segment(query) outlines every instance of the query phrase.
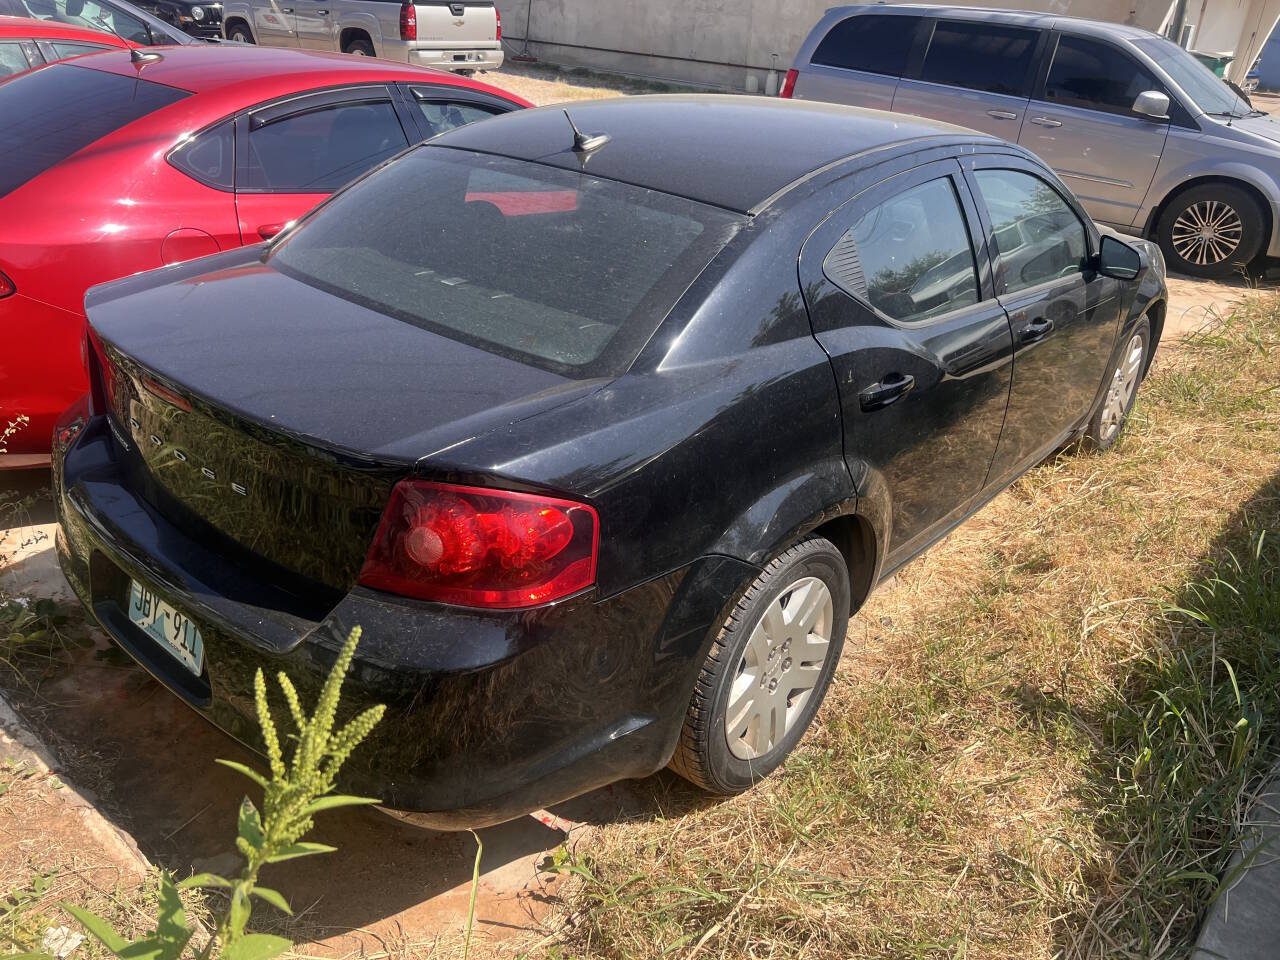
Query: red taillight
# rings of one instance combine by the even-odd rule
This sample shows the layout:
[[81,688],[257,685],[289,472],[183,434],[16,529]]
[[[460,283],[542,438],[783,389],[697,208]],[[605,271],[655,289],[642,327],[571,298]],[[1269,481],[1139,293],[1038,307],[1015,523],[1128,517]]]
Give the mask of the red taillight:
[[0,272],[0,299],[13,295],[16,291],[16,288],[12,281],[2,272]]
[[500,10],[499,12],[495,6],[496,26],[496,34],[495,39],[500,42],[502,38],[502,24]]
[[404,41],[413,41],[417,39],[417,25],[416,8],[412,2],[403,2],[400,9],[399,19],[400,39]]
[[798,76],[798,71],[794,68],[788,70],[786,74],[781,88],[779,92],[779,97],[784,98],[792,98]]
[[470,607],[519,608],[547,603],[580,591],[594,584],[598,538],[598,520],[595,510],[585,504],[549,497],[408,479],[396,484],[359,578],[362,585],[407,596]]

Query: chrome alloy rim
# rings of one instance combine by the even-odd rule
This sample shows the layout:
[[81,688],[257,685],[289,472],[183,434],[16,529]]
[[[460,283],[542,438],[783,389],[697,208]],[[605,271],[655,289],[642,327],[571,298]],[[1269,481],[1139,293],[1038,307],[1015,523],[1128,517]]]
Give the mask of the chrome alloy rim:
[[1110,440],[1119,430],[1122,425],[1140,376],[1144,349],[1142,337],[1135,334],[1131,339],[1125,352],[1110,382],[1101,420],[1100,438],[1104,441]]
[[1217,200],[1204,200],[1192,204],[1178,217],[1172,228],[1171,243],[1175,251],[1187,262],[1198,265],[1215,265],[1227,259],[1239,247],[1243,232],[1242,222],[1236,210],[1227,204]]
[[753,629],[738,666],[725,709],[726,735],[731,754],[744,761],[760,757],[778,745],[801,716],[822,672],[830,647],[834,607],[831,591],[821,579],[805,576],[771,602]]

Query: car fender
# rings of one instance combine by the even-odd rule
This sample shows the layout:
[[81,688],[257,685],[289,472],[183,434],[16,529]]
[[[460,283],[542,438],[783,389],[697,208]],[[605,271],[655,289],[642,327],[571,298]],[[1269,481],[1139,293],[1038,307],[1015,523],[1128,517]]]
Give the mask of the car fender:
[[242,2],[242,0],[231,0],[223,4],[223,35],[226,36],[226,24],[229,20],[237,18],[244,20],[252,31],[253,18],[251,6],[248,2]]
[[361,29],[369,35],[374,44],[376,54],[381,56],[381,46],[384,41],[380,23],[377,17],[371,14],[355,11],[344,11],[336,23],[336,30],[334,36],[335,44],[339,41],[343,32],[348,29]]
[[713,545],[710,552],[739,559],[759,568],[808,533],[834,518],[854,513],[857,508],[857,499],[847,467],[842,458],[834,457],[815,462],[787,477],[744,509]]
[[[1196,155],[1192,152],[1187,160],[1165,169],[1162,164],[1148,191],[1144,210],[1136,222],[1145,225],[1143,233],[1148,234],[1156,228],[1155,216],[1166,200],[1191,181],[1206,178],[1216,178],[1240,181],[1256,189],[1272,209],[1267,212],[1270,220],[1275,218],[1274,211],[1280,207],[1280,180],[1257,165],[1241,161],[1228,161]],[[1280,157],[1276,165],[1280,170]]]

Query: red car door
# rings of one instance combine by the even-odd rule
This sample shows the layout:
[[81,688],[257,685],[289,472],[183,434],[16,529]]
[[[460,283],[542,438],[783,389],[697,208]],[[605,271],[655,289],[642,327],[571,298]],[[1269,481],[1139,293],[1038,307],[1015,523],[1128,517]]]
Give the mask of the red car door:
[[251,244],[272,237],[292,221],[298,219],[334,191],[407,147],[411,141],[387,86],[376,85],[320,93],[262,107],[238,118],[237,145],[236,207],[242,243]]

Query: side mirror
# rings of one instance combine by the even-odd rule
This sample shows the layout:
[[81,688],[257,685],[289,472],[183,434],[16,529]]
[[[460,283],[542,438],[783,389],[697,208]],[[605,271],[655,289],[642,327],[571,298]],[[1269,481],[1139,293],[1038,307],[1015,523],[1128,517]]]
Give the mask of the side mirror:
[[1140,253],[1132,247],[1110,235],[1103,235],[1099,253],[1096,259],[1098,273],[1106,276],[1123,280],[1131,280],[1137,277],[1142,265]]
[[1169,120],[1170,98],[1165,94],[1159,91],[1149,90],[1141,93],[1137,96],[1132,106],[1133,112],[1142,116],[1157,120]]

